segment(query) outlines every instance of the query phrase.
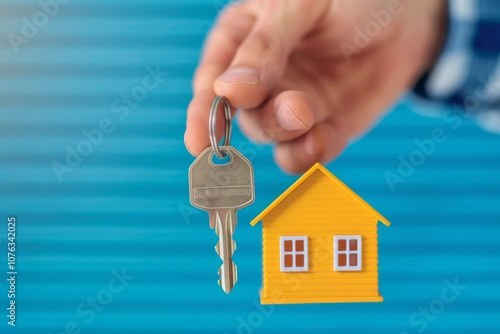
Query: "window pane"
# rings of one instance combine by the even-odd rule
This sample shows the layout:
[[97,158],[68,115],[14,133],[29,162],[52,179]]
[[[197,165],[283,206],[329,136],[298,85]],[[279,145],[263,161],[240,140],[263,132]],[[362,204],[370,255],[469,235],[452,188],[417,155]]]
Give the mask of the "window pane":
[[296,257],[296,267],[304,267],[304,255],[302,254],[297,254]]
[[280,236],[279,244],[280,248],[279,258],[280,262],[280,272],[301,272],[308,271],[308,236]]
[[349,242],[349,248],[352,252],[354,249],[354,251],[358,249],[357,240],[355,239],[351,239]]
[[293,256],[291,255],[285,255],[284,258],[284,266],[287,267],[293,267]]
[[339,254],[338,257],[338,266],[342,267],[345,266],[346,266],[346,254]]
[[357,254],[350,254],[349,257],[349,265],[352,266],[357,266]]
[[342,239],[338,240],[338,250],[343,251],[347,250],[346,249],[346,241],[345,239]]

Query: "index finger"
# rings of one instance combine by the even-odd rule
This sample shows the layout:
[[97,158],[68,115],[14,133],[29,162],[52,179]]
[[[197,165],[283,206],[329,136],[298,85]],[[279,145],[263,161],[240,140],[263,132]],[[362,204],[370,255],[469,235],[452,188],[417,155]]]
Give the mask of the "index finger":
[[[204,149],[210,145],[208,130],[208,120],[210,107],[215,96],[213,88],[214,82],[227,68],[231,62],[238,48],[249,32],[255,20],[252,14],[246,7],[245,3],[238,4],[229,6],[220,16],[216,24],[206,40],[202,57],[199,65],[195,73],[193,84],[193,90],[194,96],[188,108],[186,130],[184,138],[186,147],[190,153],[196,156],[200,154]],[[218,119],[219,123],[217,127],[218,132],[218,136],[222,136],[222,128],[223,120],[221,116]]]

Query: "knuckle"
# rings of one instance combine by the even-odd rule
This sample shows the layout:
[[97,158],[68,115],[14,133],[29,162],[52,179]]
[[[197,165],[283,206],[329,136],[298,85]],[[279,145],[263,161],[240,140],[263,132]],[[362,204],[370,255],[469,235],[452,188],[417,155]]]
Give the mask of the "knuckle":
[[257,54],[261,55],[265,54],[267,58],[276,59],[279,53],[279,45],[277,38],[272,34],[267,33],[263,31],[258,31],[253,33],[244,44],[243,49],[251,54]]

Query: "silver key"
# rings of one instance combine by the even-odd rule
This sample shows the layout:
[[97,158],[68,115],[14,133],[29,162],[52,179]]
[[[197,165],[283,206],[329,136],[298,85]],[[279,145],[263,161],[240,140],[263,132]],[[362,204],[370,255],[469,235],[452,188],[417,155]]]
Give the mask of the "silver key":
[[217,253],[223,262],[219,270],[220,279],[218,283],[226,293],[230,292],[237,280],[237,268],[231,258],[237,246],[232,238],[237,223],[236,210],[247,206],[254,201],[254,176],[252,164],[239,152],[231,146],[220,146],[221,152],[229,155],[229,162],[225,164],[214,164],[212,160],[214,153],[213,148],[208,148],[194,161],[189,170],[189,177],[190,199],[192,205],[209,213],[210,228],[215,228],[215,232],[219,237],[219,241],[215,247]]

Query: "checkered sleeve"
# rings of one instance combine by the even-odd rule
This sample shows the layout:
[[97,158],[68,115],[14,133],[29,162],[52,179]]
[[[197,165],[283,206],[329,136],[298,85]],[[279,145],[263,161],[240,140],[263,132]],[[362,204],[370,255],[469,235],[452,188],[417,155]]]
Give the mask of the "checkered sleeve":
[[500,130],[500,0],[448,0],[448,23],[446,40],[440,55],[431,70],[422,77],[414,88],[414,93],[425,99],[442,102],[468,113],[474,113],[477,120],[487,127],[491,127],[496,132]]

